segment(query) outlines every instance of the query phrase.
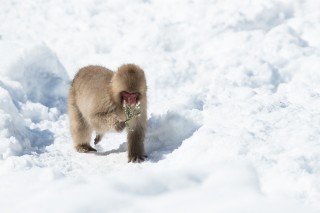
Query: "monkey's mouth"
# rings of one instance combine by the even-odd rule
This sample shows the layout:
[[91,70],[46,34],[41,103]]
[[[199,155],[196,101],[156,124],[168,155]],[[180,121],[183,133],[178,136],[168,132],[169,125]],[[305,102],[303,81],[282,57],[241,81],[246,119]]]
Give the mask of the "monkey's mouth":
[[121,92],[121,97],[122,103],[126,102],[124,103],[131,105],[136,105],[139,100],[139,93],[137,92],[133,92],[133,93],[125,91]]

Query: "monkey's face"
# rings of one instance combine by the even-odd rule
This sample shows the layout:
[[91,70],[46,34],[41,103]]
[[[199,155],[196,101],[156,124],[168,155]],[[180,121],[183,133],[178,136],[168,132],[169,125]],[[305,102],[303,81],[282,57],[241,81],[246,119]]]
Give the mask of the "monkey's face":
[[123,106],[124,102],[130,105],[136,105],[139,101],[142,102],[146,99],[146,91],[147,89],[145,76],[143,70],[135,65],[130,64],[121,66],[118,70],[114,75],[111,82],[113,94],[112,95],[115,103],[119,105]]
[[136,105],[138,103],[140,94],[137,92],[131,92],[123,91],[120,93],[121,99],[121,103],[123,104],[125,103],[131,105]]

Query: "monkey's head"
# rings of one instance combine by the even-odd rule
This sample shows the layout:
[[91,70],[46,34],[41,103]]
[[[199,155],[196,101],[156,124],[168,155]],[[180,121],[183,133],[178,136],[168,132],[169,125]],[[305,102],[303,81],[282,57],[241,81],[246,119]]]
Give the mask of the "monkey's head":
[[121,106],[125,102],[131,105],[135,105],[146,97],[146,91],[147,89],[145,76],[144,72],[141,68],[136,65],[132,64],[126,64],[122,65],[114,75],[111,82],[112,88],[112,93],[114,101]]

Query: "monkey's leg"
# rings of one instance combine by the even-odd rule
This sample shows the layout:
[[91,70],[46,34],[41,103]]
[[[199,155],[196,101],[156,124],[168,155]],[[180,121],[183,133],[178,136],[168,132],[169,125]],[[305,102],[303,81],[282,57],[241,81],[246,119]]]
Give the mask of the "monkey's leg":
[[128,143],[128,162],[133,162],[133,163],[137,162],[139,163],[144,161],[146,157],[144,151],[144,146],[145,130],[143,127],[139,126],[138,125],[135,129],[134,127],[134,131],[128,131],[128,137],[127,135]]
[[92,131],[91,127],[87,123],[82,116],[80,111],[78,110],[76,106],[69,106],[70,126],[72,138],[73,138],[74,146],[77,151],[81,153],[87,153],[85,152],[95,151],[96,153],[96,150],[90,146],[90,142]]
[[97,134],[94,140],[94,143],[95,145],[99,143],[103,137],[104,134]]

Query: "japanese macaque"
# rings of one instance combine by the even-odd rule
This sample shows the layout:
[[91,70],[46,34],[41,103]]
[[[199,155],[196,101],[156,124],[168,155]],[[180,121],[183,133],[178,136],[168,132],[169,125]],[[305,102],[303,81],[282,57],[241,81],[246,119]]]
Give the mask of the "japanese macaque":
[[69,92],[68,103],[68,110],[70,122],[70,129],[74,144],[75,149],[79,152],[97,152],[90,144],[91,136],[94,130],[96,134],[94,144],[99,143],[105,132],[112,131],[122,132],[126,127],[126,118],[124,111],[124,104],[128,104],[132,106],[140,104],[141,112],[140,116],[133,119],[127,122],[131,129],[127,128],[128,154],[128,162],[141,162],[145,160],[144,145],[144,141],[146,128],[147,114],[147,98],[146,94],[147,90],[145,75],[143,70],[135,64],[124,64],[115,72],[101,66],[88,66],[81,68],[74,78]]

